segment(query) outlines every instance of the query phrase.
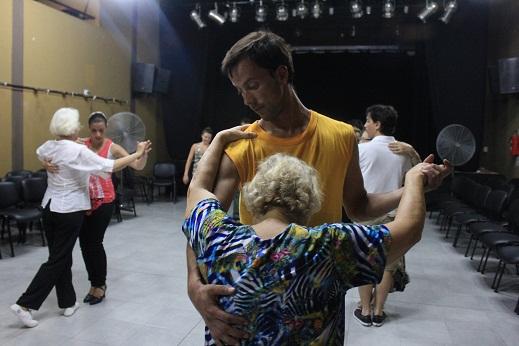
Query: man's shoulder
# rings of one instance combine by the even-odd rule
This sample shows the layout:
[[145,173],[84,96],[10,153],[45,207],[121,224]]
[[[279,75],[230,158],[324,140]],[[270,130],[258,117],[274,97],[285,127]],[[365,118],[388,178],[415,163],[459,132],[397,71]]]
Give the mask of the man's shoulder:
[[317,124],[316,129],[319,131],[325,131],[329,133],[344,135],[350,135],[354,136],[354,131],[352,126],[342,121],[338,120],[326,115],[324,115],[314,111],[314,113],[317,119]]

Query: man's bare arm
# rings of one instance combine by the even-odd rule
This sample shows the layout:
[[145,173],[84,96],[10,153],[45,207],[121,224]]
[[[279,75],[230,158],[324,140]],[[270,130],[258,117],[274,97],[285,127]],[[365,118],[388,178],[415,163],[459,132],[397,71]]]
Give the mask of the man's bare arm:
[[[234,294],[234,289],[228,286],[208,284],[204,283],[201,275],[197,267],[195,253],[188,244],[186,249],[188,273],[188,296],[197,310],[203,318],[213,337],[218,342],[221,340],[230,345],[238,344],[240,339],[247,338],[247,333],[240,329],[232,326],[235,325],[245,325],[247,322],[244,318],[232,315],[222,310],[218,304],[218,296],[229,295]],[[218,173],[214,189],[214,193],[224,209],[228,209],[232,201],[233,196],[238,187],[239,181],[238,173],[234,165],[227,155],[223,154]]]
[[365,189],[362,175],[359,164],[358,148],[355,144],[353,154],[347,172],[344,183],[343,192],[343,205],[349,217],[357,221],[362,221],[372,219],[381,216],[397,207],[402,194],[402,189],[387,193],[368,194]]

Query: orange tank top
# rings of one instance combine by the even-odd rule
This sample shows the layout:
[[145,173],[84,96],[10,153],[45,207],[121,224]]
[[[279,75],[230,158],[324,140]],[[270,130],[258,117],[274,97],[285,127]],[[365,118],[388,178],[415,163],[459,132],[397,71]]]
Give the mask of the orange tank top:
[[[295,136],[287,138],[276,137],[266,132],[256,120],[246,131],[259,134],[254,140],[240,140],[232,143],[226,148],[225,152],[234,164],[239,174],[241,186],[252,180],[256,172],[256,168],[259,163],[270,155],[281,152],[295,156],[312,166],[320,173],[321,187],[324,196],[321,210],[311,217],[308,226],[314,226],[326,223],[341,222],[344,180],[356,145],[356,139],[352,126],[320,114],[312,110],[310,119],[306,129],[301,133]],[[252,216],[240,198],[240,221],[245,224],[252,224]]]
[[[102,204],[110,203],[115,200],[115,192],[111,177],[110,175],[109,177],[105,179],[98,177],[98,179],[102,187],[103,195]],[[111,146],[113,142],[110,139],[106,139],[101,149],[96,153],[100,156],[104,158],[108,158],[110,151]],[[85,145],[92,150],[92,142],[90,138],[85,141]]]

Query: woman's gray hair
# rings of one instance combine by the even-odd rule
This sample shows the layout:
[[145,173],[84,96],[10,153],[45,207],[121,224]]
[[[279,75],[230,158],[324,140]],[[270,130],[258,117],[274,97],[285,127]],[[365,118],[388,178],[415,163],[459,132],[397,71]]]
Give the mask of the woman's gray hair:
[[243,187],[243,198],[247,208],[256,217],[260,217],[266,214],[271,209],[278,208],[287,217],[288,221],[300,224],[307,224],[309,217],[321,209],[322,193],[320,187],[318,171],[301,160],[286,154],[278,153],[269,157],[259,164],[255,177]]
[[51,120],[49,128],[50,132],[55,136],[68,136],[73,135],[79,132],[81,125],[79,119],[79,113],[77,109],[71,108],[59,108],[54,114]]

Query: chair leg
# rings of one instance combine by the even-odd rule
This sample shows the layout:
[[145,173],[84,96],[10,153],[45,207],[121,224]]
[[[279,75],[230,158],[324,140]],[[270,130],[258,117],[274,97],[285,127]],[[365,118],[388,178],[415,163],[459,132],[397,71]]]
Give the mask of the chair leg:
[[135,218],[137,216],[136,211],[135,204],[133,196],[130,201],[131,201],[132,207],[134,214]]
[[11,257],[15,257],[13,244],[9,220],[7,220],[7,228],[8,238],[10,246],[11,253]]
[[470,247],[474,238],[474,235],[471,233],[467,247],[465,252],[464,257],[467,257],[470,249]]
[[498,264],[498,266],[496,272],[494,276],[493,283],[492,281],[491,288],[494,289],[495,287],[495,285],[497,281],[498,274],[499,274],[502,263],[501,259]]
[[479,240],[476,237],[474,244],[471,255],[470,259],[472,260],[474,256]]
[[494,290],[497,294],[499,287],[500,283],[503,275],[506,268],[506,265],[503,261],[502,264],[498,279],[494,289]]
[[462,228],[462,224],[459,224],[457,228],[457,229],[453,243],[453,247],[456,247],[458,242],[459,238]]
[[177,201],[177,189],[176,182],[174,182],[173,185],[172,189],[173,191],[173,203],[176,203]]
[[41,217],[38,221],[40,229],[40,231],[42,242],[42,246],[46,246],[45,239],[43,223],[41,219]]
[[489,248],[485,248],[482,254],[481,255],[481,256],[477,270],[479,272],[480,272],[483,265],[485,254],[486,256],[487,251],[491,251],[490,250]]
[[481,272],[483,275],[486,269],[487,264],[489,256],[491,252],[491,248],[488,248],[488,249],[483,266],[481,269]]

